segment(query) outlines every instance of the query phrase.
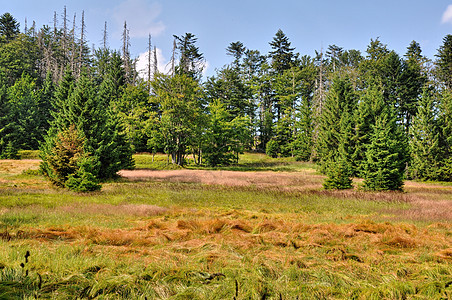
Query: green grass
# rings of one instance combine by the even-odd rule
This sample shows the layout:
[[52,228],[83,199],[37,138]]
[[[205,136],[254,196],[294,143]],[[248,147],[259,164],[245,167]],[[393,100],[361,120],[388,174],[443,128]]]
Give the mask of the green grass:
[[[211,167],[195,165],[192,157],[187,157],[187,162],[184,168],[191,169],[216,170],[247,171],[282,171],[291,172],[306,169],[315,169],[315,164],[304,162],[296,162],[294,158],[291,157],[287,158],[272,158],[260,153],[251,153],[247,152],[239,156],[239,163],[226,166]],[[181,169],[182,167],[172,164],[170,159],[169,164],[168,161],[167,155],[163,154],[156,154],[153,161],[153,155],[144,153],[136,154],[133,157],[135,161],[135,168],[138,169],[164,170]]]
[[[426,213],[421,221],[412,219],[411,211],[417,212],[418,200],[445,203],[450,200],[452,189],[448,186],[441,187],[440,193],[431,183],[409,186],[406,193],[374,193],[358,191],[337,192],[321,190],[321,182],[312,165],[287,159],[272,159],[260,154],[249,153],[242,156],[237,168],[243,171],[290,171],[291,176],[305,176],[313,186],[304,189],[299,186],[229,186],[189,183],[118,180],[104,184],[102,191],[90,194],[76,193],[51,187],[35,170],[37,162],[0,162],[0,299],[32,299],[37,298],[66,299],[236,299],[356,299],[448,299],[452,297],[452,220],[442,220]],[[149,155],[135,155],[138,168],[152,168]],[[27,250],[31,255],[25,263]]]

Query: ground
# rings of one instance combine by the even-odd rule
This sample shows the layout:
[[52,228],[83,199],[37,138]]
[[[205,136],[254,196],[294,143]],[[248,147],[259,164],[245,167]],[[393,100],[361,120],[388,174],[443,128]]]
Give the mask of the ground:
[[[35,171],[40,167],[38,160],[0,161],[0,297],[37,298],[176,299],[310,299],[447,299],[452,297],[452,184],[406,182],[403,193],[386,192],[374,193],[362,191],[358,188],[348,191],[322,191],[323,176],[310,164],[292,162],[244,163],[246,171],[177,169],[173,170],[150,170],[143,157],[138,157],[140,170],[120,171],[121,179],[104,184],[101,192],[82,194],[54,188]],[[249,156],[250,160],[262,159]]]

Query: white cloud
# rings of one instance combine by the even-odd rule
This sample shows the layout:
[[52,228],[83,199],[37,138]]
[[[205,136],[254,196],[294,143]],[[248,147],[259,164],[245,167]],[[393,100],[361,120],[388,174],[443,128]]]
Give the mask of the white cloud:
[[119,28],[123,28],[124,22],[126,20],[131,38],[135,38],[146,37],[150,34],[154,36],[158,36],[165,30],[165,26],[162,21],[157,20],[161,12],[161,6],[157,3],[150,4],[143,0],[126,0],[113,9],[113,18]]
[[[139,55],[137,59],[136,66],[138,73],[140,77],[145,79],[147,78],[148,66],[148,52],[144,52]],[[162,53],[162,49],[156,48],[157,60],[157,67],[158,71],[162,73],[167,74],[170,72],[171,66],[169,65],[169,61],[166,60]],[[154,50],[152,50],[151,53],[151,73],[153,69],[154,59]]]
[[452,23],[452,5],[449,5],[445,11],[442,16],[442,21],[443,25],[445,23]]
[[[136,66],[139,76],[144,79],[147,79],[148,73],[148,62],[149,64],[148,56],[148,52],[144,52],[139,55],[137,59]],[[160,73],[166,74],[170,74],[171,68],[170,59],[167,60],[163,55],[161,49],[156,48],[157,60],[157,68]],[[203,64],[203,69],[202,73],[204,77],[209,67],[209,61],[203,61],[202,66]],[[151,73],[153,69],[154,59],[154,49],[151,52]],[[179,62],[177,59],[175,63],[176,66]]]

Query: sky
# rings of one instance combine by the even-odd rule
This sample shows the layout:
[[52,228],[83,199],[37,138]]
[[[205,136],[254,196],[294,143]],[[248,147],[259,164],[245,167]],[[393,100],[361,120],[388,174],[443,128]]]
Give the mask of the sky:
[[[70,25],[76,13],[77,25],[80,29],[81,16],[84,11],[88,43],[100,47],[102,43],[104,25],[107,21],[108,42],[109,48],[121,50],[121,36],[125,20],[128,24],[131,46],[130,51],[133,57],[144,57],[148,47],[148,34],[152,35],[152,44],[157,47],[159,68],[163,69],[170,59],[174,35],[181,36],[188,32],[193,33],[198,39],[197,44],[206,61],[205,76],[214,76],[216,70],[231,62],[232,58],[226,55],[226,49],[231,42],[240,41],[249,49],[258,50],[265,55],[271,50],[269,43],[280,28],[286,34],[295,50],[302,55],[314,56],[315,52],[334,44],[345,49],[355,49],[364,52],[372,39],[377,39],[402,56],[411,41],[416,40],[420,44],[424,55],[433,60],[445,36],[452,33],[452,0],[381,0],[377,1],[363,0],[281,0],[277,1],[255,0],[84,0],[0,0],[0,13],[10,12],[24,29],[26,19],[29,28],[34,20],[38,28],[44,25],[53,26],[54,11],[58,14],[59,26],[62,26],[62,16],[65,5]],[[137,67],[144,68],[147,60],[142,58]]]

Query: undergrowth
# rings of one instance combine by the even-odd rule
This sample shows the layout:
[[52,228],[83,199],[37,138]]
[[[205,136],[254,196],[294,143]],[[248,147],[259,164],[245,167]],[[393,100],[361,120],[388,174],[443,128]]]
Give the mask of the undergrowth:
[[[339,192],[321,190],[321,181],[311,179],[309,188],[281,186],[228,186],[193,183],[141,181],[131,182],[120,180],[106,183],[101,191],[89,195],[50,188],[36,171],[35,162],[20,162],[3,161],[0,165],[0,299],[280,299],[451,299],[452,293],[452,225],[447,213],[438,214],[437,207],[448,210],[452,190],[445,185],[439,190],[432,184],[409,183],[405,193],[372,193],[356,190]],[[311,171],[296,176],[314,176]]]

